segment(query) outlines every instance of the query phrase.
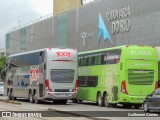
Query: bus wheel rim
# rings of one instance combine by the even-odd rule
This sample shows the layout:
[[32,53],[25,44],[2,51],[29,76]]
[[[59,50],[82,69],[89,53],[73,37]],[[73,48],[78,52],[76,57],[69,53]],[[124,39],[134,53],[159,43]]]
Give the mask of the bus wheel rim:
[[104,103],[107,108],[109,105],[108,101],[108,97],[109,96],[105,95]]
[[146,112],[148,108],[147,103],[144,103],[144,109]]
[[102,101],[101,100],[101,95],[98,96],[98,102],[100,106]]
[[33,100],[32,94],[30,94],[30,102],[34,101]]

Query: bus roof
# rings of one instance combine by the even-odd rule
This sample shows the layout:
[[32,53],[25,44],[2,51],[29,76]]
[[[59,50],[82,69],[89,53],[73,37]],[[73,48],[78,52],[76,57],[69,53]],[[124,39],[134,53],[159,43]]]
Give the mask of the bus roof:
[[31,53],[42,51],[44,51],[48,48],[44,48],[44,49],[33,50],[31,51],[19,53],[10,55],[7,57],[11,57],[21,55]]
[[42,49],[34,50],[26,52],[19,53],[10,55],[7,57],[19,56],[17,55],[22,55],[30,53],[38,52],[42,51],[46,51],[50,49],[74,49],[72,48],[44,48]]
[[[120,46],[108,48],[101,49],[88,51],[78,53],[78,55],[86,54],[93,53],[100,52],[108,50],[112,50],[124,48],[131,47],[135,47],[133,46],[137,47],[142,45],[123,45],[121,46]],[[145,45],[142,47],[151,47],[153,46],[149,46]]]

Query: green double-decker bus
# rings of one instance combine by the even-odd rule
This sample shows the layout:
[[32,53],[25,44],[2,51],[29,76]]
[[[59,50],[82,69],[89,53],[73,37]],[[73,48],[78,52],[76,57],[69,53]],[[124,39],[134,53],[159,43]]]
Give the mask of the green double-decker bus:
[[98,106],[105,106],[107,107],[112,106],[116,106],[117,104],[121,104],[124,106],[134,106],[135,108],[139,108],[143,102],[146,95],[151,93],[158,88],[158,60],[157,51],[154,47],[148,46],[128,45],[130,46],[122,46],[111,48],[90,51],[79,53],[78,62],[79,66],[78,71],[78,76],[79,84],[77,92],[77,99],[80,103],[84,100],[97,102]]

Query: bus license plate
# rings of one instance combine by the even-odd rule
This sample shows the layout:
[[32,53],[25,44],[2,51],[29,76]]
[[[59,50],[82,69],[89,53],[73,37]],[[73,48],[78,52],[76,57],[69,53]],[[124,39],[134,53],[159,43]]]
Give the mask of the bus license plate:
[[67,95],[58,95],[61,97],[65,97]]

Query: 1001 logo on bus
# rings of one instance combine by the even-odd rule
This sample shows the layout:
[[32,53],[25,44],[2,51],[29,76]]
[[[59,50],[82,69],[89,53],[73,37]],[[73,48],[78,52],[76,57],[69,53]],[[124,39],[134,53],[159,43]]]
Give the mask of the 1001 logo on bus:
[[56,54],[58,58],[62,57],[66,57],[71,58],[71,53],[69,52],[62,52],[58,51],[57,53],[56,51]]
[[37,68],[33,68],[31,67],[29,71],[30,79],[30,83],[33,81],[37,81],[39,78],[39,69]]

